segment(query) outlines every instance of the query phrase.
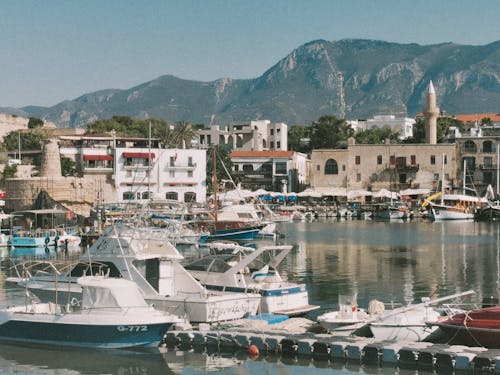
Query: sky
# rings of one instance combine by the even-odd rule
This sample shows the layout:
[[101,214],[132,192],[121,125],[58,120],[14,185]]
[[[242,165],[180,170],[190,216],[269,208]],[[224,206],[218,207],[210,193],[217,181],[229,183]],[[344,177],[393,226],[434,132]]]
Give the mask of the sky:
[[224,77],[236,79],[257,77],[304,43],[319,39],[331,41],[357,38],[426,45],[450,42],[467,45],[484,45],[500,39],[500,1],[495,0],[179,0],[5,0],[0,2],[0,107],[20,107],[30,105],[52,106],[64,100],[71,100],[87,93],[110,88],[127,89],[167,74],[185,79],[209,82]]

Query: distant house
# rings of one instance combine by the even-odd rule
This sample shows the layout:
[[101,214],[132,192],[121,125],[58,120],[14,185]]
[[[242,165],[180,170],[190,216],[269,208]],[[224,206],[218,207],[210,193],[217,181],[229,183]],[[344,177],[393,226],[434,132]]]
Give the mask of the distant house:
[[375,128],[390,128],[392,132],[397,132],[399,135],[399,139],[402,140],[413,137],[413,127],[416,122],[415,119],[404,117],[397,117],[393,115],[382,115],[378,116],[375,116],[372,118],[364,120],[351,120],[346,122],[350,124],[353,129],[358,132],[368,130]]

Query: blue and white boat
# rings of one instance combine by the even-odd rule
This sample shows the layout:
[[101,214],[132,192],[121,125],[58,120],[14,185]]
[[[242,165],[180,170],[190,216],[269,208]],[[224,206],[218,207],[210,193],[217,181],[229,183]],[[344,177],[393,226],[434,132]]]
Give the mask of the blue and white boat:
[[227,243],[215,243],[210,244],[212,254],[208,255],[185,266],[191,275],[208,289],[229,292],[253,292],[261,295],[260,312],[293,316],[302,315],[319,308],[319,306],[309,304],[308,293],[305,285],[293,283],[283,279],[278,271],[278,266],[285,258],[292,249],[292,245],[266,246],[256,249],[250,247]]
[[117,279],[98,276],[88,276],[77,279],[78,284],[82,289],[83,297],[81,301],[74,299],[69,303],[62,305],[55,303],[34,303],[0,310],[0,341],[9,343],[42,344],[79,347],[106,348],[120,348],[158,346],[162,340],[167,330],[174,324],[181,321],[178,317],[163,311],[159,311],[147,304],[135,283],[124,279]]

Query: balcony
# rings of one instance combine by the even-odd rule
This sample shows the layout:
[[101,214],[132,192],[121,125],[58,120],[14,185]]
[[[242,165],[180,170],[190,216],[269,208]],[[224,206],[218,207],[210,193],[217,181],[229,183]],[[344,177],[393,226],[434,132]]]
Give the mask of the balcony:
[[172,170],[180,170],[193,171],[196,169],[197,165],[197,163],[181,163],[173,162],[175,163],[170,163],[165,166],[165,170],[169,171]]
[[397,164],[392,166],[396,171],[401,172],[418,172],[419,168],[419,164]]

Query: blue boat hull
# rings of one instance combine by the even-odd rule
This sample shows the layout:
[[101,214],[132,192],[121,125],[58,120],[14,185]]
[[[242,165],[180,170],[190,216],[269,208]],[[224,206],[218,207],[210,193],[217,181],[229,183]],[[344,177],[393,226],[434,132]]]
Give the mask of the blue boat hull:
[[250,240],[255,239],[258,234],[263,227],[263,225],[258,225],[260,226],[256,226],[244,228],[231,229],[223,230],[217,230],[213,231],[208,238],[209,241],[218,240]]
[[163,339],[165,333],[173,323],[164,323],[137,325],[114,325],[66,324],[42,322],[30,322],[19,320],[10,320],[0,326],[0,341],[6,342],[17,343],[44,344],[79,347],[106,348],[120,348],[154,346],[158,346]]

